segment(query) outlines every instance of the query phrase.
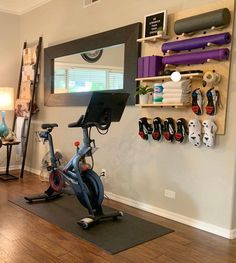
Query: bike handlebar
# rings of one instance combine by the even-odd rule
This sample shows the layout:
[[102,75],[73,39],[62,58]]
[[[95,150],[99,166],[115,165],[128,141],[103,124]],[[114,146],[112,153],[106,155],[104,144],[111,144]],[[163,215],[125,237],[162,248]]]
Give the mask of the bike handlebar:
[[74,128],[81,127],[83,128],[90,127],[94,126],[101,130],[106,130],[110,127],[111,121],[111,117],[109,114],[104,121],[100,123],[96,122],[90,122],[84,123],[84,115],[80,115],[82,116],[78,119],[78,121],[68,124],[68,128]]
[[69,128],[82,127],[84,118],[84,115],[80,115],[82,116],[76,121],[78,122],[74,122],[69,124],[68,125]]

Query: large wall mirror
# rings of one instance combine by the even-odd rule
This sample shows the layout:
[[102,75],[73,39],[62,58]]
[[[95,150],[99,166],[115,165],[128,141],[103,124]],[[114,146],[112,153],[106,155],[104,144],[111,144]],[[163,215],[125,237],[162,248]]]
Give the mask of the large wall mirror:
[[127,26],[79,39],[53,46],[44,49],[45,103],[46,106],[83,106],[87,105],[91,96],[92,92],[100,91],[113,92],[123,92],[130,93],[128,104],[135,105],[135,90],[136,84],[135,80],[137,68],[137,60],[140,55],[140,47],[137,41],[141,34],[141,23],[137,23]]

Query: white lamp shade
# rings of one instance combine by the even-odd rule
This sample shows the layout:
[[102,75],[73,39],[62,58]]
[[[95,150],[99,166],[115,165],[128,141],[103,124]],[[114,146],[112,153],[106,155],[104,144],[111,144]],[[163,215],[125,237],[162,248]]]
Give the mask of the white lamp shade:
[[10,110],[14,110],[14,88],[6,87],[0,87],[0,110],[5,111]]

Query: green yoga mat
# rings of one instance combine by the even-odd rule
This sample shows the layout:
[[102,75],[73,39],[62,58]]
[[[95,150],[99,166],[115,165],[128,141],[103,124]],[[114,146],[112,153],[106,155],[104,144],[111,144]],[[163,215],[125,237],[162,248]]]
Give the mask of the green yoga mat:
[[[71,233],[94,244],[108,252],[114,254],[135,246],[144,242],[145,242],[159,237],[174,231],[164,227],[139,218],[125,213],[123,217],[120,218],[116,221],[108,220],[90,228],[89,230],[84,230],[76,223],[82,218],[87,216],[87,210],[81,206],[76,197],[72,195],[73,196],[64,196],[58,199],[53,200],[49,202],[37,202],[31,204],[26,202],[23,197],[11,199],[9,201],[27,210],[51,223],[60,227],[66,231]],[[108,207],[104,207],[104,212],[110,212],[114,210]]]

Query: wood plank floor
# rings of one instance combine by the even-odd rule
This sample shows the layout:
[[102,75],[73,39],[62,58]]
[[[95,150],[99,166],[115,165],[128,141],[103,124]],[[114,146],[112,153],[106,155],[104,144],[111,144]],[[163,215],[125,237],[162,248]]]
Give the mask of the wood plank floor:
[[30,194],[40,192],[46,188],[46,184],[39,181],[38,177],[34,175],[26,173],[24,180],[11,181],[7,182],[0,181],[0,263],[4,262],[31,263],[39,262],[94,263],[164,263],[230,263],[236,262],[236,240],[228,240],[191,227],[132,208],[128,206],[111,201],[106,201],[106,204],[134,215],[164,226],[172,228],[175,232],[145,243],[115,255],[111,255],[91,244],[55,226],[9,202],[7,198],[25,194]]

